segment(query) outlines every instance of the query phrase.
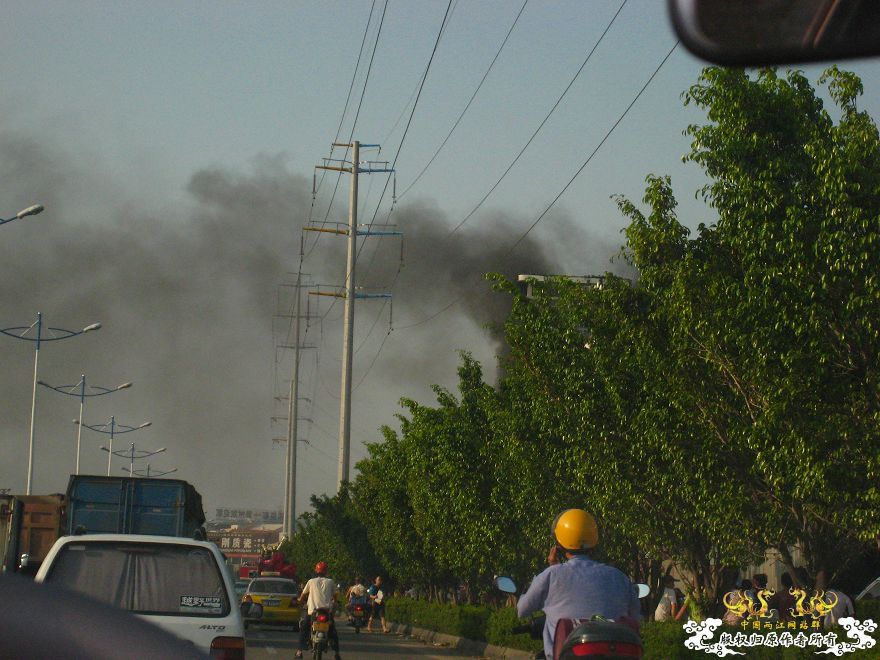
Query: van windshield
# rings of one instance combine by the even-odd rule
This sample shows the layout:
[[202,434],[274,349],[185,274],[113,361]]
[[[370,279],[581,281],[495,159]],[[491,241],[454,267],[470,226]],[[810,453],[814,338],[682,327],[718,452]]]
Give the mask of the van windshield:
[[56,557],[45,580],[89,596],[106,603],[135,613],[180,616],[220,617],[228,615],[230,606],[220,569],[212,553],[206,548],[176,544],[121,542],[73,542],[65,545]]

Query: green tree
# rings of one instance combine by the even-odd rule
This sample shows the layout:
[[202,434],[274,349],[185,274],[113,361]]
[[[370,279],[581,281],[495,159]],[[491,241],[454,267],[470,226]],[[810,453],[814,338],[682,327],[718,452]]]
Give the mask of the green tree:
[[311,496],[312,511],[299,516],[295,533],[281,548],[288,558],[296,563],[300,579],[311,577],[313,568],[320,560],[328,563],[330,576],[344,584],[350,583],[356,575],[367,576],[384,572],[369,542],[367,531],[357,516],[346,485],[335,497],[321,496]]
[[874,121],[855,104],[863,89],[857,76],[831,68],[821,77],[840,115],[836,123],[804,76],[795,71],[782,78],[773,70],[761,70],[754,78],[733,69],[708,68],[684,98],[706,110],[710,124],[687,128],[694,141],[689,159],[701,165],[711,180],[702,193],[719,218],[711,227],[701,227],[699,261],[680,273],[679,335],[691,334],[693,347],[714,371],[714,380],[728,392],[725,405],[706,418],[749,456],[759,504],[773,514],[761,530],[768,541],[782,548],[798,542],[807,556],[810,571],[820,585],[841,566],[840,558],[852,553],[852,544],[878,537],[878,405],[880,398],[877,375],[880,254],[877,249],[880,211],[880,142]]

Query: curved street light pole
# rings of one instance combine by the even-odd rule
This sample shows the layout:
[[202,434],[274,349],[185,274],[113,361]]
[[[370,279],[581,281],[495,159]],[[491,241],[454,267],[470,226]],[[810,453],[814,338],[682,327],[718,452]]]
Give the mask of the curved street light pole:
[[[41,313],[38,313],[36,322],[30,326],[23,326],[4,328],[0,328],[0,332],[14,338],[33,342],[35,346],[34,373],[30,425],[26,490],[27,495],[31,495],[31,489],[33,470],[34,433],[35,425],[35,411],[37,384],[38,361],[41,342],[54,341],[71,338],[101,328],[101,323],[94,323],[78,331],[73,331],[60,328],[46,327],[47,336],[43,336],[44,331]],[[29,331],[36,329],[36,336],[28,336]]]
[[90,425],[82,423],[77,420],[73,420],[74,423],[96,432],[110,435],[110,447],[108,450],[108,459],[107,476],[110,476],[111,470],[111,463],[113,454],[112,447],[113,440],[116,435],[136,431],[151,426],[152,422],[145,422],[138,426],[132,426],[117,424],[115,420],[115,416],[111,416],[109,423],[100,425]]
[[37,204],[24,209],[20,211],[15,215],[9,218],[5,219],[0,218],[0,225],[5,224],[14,220],[41,213],[44,209],[43,205]]
[[66,395],[75,396],[79,397],[80,401],[76,449],[76,461],[75,474],[79,474],[80,470],[81,440],[81,434],[84,404],[85,398],[104,395],[132,387],[132,382],[123,383],[113,388],[108,388],[91,385],[87,387],[93,392],[87,393],[86,376],[83,374],[80,381],[74,385],[53,386],[43,381],[38,381],[38,384]]
[[130,459],[130,466],[128,472],[133,473],[134,471],[134,460],[144,458],[165,452],[168,449],[164,447],[157,450],[137,450],[135,447],[135,443],[132,442],[129,450],[110,451],[112,450],[101,446],[101,450],[106,451],[112,455]]
[[171,473],[178,472],[176,467],[169,470],[156,472],[151,472],[151,465],[147,464],[146,470],[131,470],[123,466],[121,469],[129,473],[133,476],[137,476],[149,478],[157,478]]

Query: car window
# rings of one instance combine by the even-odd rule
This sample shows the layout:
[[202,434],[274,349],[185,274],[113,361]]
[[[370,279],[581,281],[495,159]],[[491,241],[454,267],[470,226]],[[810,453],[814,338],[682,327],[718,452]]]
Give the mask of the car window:
[[55,558],[45,580],[93,597],[101,601],[129,611],[144,614],[215,617],[229,615],[230,605],[220,569],[212,553],[205,548],[176,544],[155,544],[112,542],[67,543]]

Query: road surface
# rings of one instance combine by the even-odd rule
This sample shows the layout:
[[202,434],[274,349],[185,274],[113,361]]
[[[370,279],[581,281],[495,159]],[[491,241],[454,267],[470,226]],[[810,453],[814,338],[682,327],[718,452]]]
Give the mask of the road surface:
[[[338,627],[342,660],[380,660],[384,659],[405,660],[412,658],[419,660],[438,660],[459,659],[466,657],[475,658],[480,656],[461,655],[448,648],[433,646],[420,641],[392,634],[386,635],[379,633],[368,634],[363,631],[356,635],[353,629],[343,619]],[[293,658],[298,642],[298,633],[285,628],[272,626],[251,626],[246,633],[248,660],[287,660]],[[324,656],[329,660],[333,659],[332,650],[329,655]],[[311,656],[306,652],[306,659]]]

